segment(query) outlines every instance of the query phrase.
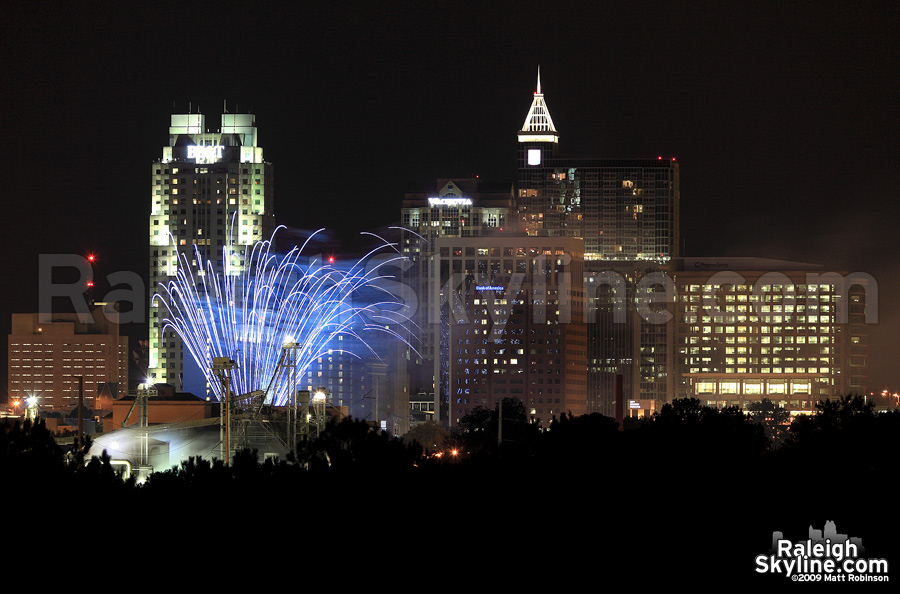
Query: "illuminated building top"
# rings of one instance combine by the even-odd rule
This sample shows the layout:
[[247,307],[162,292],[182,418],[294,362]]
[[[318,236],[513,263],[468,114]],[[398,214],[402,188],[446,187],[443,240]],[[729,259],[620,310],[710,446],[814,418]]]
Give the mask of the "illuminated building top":
[[[482,183],[478,178],[472,179],[438,179],[437,192],[417,193],[406,193],[401,214],[404,228],[429,241],[438,236],[471,236],[482,235],[502,230],[513,210],[511,191],[508,187]],[[410,249],[417,249],[410,243]]]
[[169,130],[169,146],[163,147],[161,161],[165,163],[176,162],[191,162],[197,164],[210,164],[223,161],[245,163],[264,163],[262,149],[258,144],[258,137],[254,114],[234,114],[224,113],[221,117],[221,126],[219,131],[211,132],[206,129],[204,114],[172,114]]
[[519,142],[547,142],[558,143],[558,135],[541,91],[540,74],[540,70],[538,66],[537,85],[532,104],[522,129],[518,133]]

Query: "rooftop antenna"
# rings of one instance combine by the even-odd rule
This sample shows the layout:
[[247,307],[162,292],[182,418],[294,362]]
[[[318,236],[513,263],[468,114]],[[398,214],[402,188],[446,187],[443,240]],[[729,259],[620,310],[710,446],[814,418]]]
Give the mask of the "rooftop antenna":
[[223,113],[228,113],[227,108],[227,100],[223,99]]

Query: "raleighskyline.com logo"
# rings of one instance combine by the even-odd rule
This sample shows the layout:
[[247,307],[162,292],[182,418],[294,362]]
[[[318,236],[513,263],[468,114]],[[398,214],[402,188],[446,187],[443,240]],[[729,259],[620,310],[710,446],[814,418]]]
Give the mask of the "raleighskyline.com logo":
[[853,582],[873,581],[884,582],[889,581],[887,559],[866,559],[861,539],[837,533],[834,522],[828,521],[821,531],[810,526],[808,539],[794,542],[784,538],[782,532],[774,531],[772,538],[772,548],[769,555],[758,555],[755,560],[757,573],[782,574],[794,581],[830,581]]

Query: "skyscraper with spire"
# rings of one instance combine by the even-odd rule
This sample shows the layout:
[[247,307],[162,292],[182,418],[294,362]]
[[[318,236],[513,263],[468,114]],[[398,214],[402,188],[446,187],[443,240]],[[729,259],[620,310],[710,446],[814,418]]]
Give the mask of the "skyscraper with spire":
[[[650,408],[669,399],[673,393],[671,330],[664,324],[650,325],[630,310],[623,323],[614,309],[616,287],[610,287],[603,272],[613,272],[629,281],[624,288],[627,292],[643,275],[666,269],[679,254],[679,165],[673,157],[633,158],[577,158],[560,156],[560,138],[545,100],[538,68],[537,86],[523,126],[517,133],[518,147],[517,213],[519,226],[527,235],[557,237],[580,237],[584,239],[585,281],[590,319],[588,350],[588,398],[590,410],[613,415],[615,376],[622,375],[626,396]],[[633,303],[630,292],[626,303]]]
[[538,67],[537,84],[532,104],[522,129],[518,133],[520,156],[520,162],[525,162],[531,167],[538,166],[550,159],[557,157],[559,135],[554,125],[541,90],[540,71]]

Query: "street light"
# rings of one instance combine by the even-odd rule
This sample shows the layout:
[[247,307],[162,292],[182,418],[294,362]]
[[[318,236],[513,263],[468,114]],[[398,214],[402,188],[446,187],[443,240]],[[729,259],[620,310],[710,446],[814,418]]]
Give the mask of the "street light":
[[38,404],[38,398],[33,395],[27,397],[25,401],[26,405],[25,418],[28,419],[34,420],[37,418]]

